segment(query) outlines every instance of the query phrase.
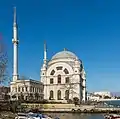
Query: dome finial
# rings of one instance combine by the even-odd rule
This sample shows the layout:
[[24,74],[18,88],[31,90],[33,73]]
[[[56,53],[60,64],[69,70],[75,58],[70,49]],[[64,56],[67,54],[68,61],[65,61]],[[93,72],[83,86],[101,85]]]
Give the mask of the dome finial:
[[66,47],[65,49],[64,47],[64,51],[67,51]]

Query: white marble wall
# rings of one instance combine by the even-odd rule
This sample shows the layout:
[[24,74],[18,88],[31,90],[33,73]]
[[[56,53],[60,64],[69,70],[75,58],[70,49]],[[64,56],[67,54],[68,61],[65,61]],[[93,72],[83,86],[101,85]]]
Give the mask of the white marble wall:
[[[76,68],[71,66],[69,63],[63,62],[61,62],[57,61],[59,62],[52,61],[54,62],[50,62],[49,65],[50,65],[46,71],[46,76],[42,76],[41,79],[43,81],[44,85],[44,98],[48,100],[49,100],[50,95],[50,91],[53,90],[54,94],[54,101],[58,102],[56,101],[66,102],[65,97],[65,90],[69,90],[70,92],[69,99],[74,99],[72,98],[77,97],[81,100],[82,100],[81,97],[82,99],[81,94],[85,99],[85,95],[82,95],[83,91],[84,92],[80,86],[80,66],[76,66]],[[72,84],[73,82],[74,84],[75,85],[71,86],[73,88],[68,88],[66,83],[65,82],[65,77],[69,77],[69,78]],[[62,100],[58,100],[57,97],[57,91],[60,90],[61,90],[61,96]],[[58,77],[56,77],[60,74],[61,76],[61,84],[58,84]],[[65,74],[63,70],[64,69],[66,68],[69,72],[69,74]],[[59,66],[62,66],[63,68],[62,70],[58,70],[55,68]],[[54,82],[53,84],[50,84],[50,78],[53,78]],[[52,77],[50,74],[53,69],[55,72],[55,73]],[[77,63],[78,65],[78,62]]]

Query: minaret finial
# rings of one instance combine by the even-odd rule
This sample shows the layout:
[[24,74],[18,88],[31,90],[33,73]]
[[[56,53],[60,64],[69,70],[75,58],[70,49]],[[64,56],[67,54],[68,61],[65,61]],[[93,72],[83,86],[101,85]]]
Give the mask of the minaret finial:
[[65,49],[64,47],[64,51],[67,51],[66,47]]
[[14,24],[16,24],[16,7],[14,7]]
[[44,51],[48,50],[46,48],[46,41],[44,41]]

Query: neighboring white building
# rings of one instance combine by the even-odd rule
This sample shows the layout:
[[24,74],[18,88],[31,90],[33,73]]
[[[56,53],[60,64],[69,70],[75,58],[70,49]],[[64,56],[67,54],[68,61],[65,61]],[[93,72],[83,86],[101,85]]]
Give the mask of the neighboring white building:
[[19,43],[17,33],[18,35],[17,30],[16,15],[16,8],[14,8],[14,17],[13,32],[13,40],[12,38],[13,46],[13,78],[12,76],[13,80],[10,84],[10,91],[11,99],[15,99],[17,100],[22,96],[23,99],[25,100],[29,100],[30,98],[35,99],[35,97],[39,100],[43,100],[44,95],[43,94],[44,87],[42,83],[39,81],[32,80],[30,79],[26,79],[20,80],[18,73],[18,45]]
[[102,100],[107,96],[112,98],[111,93],[106,91],[102,91],[104,92],[95,92],[87,94],[87,100],[92,101],[98,101]]
[[101,91],[99,92],[93,92],[94,95],[98,95],[102,96],[103,99],[105,96],[111,97],[111,93],[107,91]]
[[80,101],[86,101],[86,77],[85,72],[82,61],[78,59],[78,57],[73,53],[69,51],[65,50],[57,53],[52,57],[50,61],[47,62],[47,57],[46,44],[44,44],[44,61],[43,65],[41,69],[41,81],[43,82],[44,86],[44,99],[56,101],[54,102],[67,102],[68,99],[72,99],[72,101],[74,97],[76,97],[80,99]]
[[87,101],[99,101],[100,100],[100,96],[99,95],[95,95],[91,93],[90,93],[88,94],[87,95]]
[[44,89],[43,84],[38,81],[37,81],[30,79],[28,80],[19,80],[11,82],[10,87],[11,93],[10,91],[11,97],[11,99],[14,100],[14,99],[17,100],[22,98],[22,96],[24,100],[33,100],[31,99],[43,100],[44,95],[43,92]]

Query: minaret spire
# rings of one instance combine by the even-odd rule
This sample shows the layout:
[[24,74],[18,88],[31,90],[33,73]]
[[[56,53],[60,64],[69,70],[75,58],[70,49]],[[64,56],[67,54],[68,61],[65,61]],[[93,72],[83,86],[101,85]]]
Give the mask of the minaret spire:
[[44,62],[43,67],[46,68],[47,64],[47,50],[46,41],[44,41]]
[[14,24],[16,24],[16,7],[14,7]]
[[47,59],[47,52],[46,41],[44,41],[44,61],[48,60]]
[[14,14],[13,27],[13,40],[12,38],[13,46],[13,81],[19,80],[18,79],[18,42],[19,44],[17,33],[17,26],[16,13],[16,7],[14,7]]

